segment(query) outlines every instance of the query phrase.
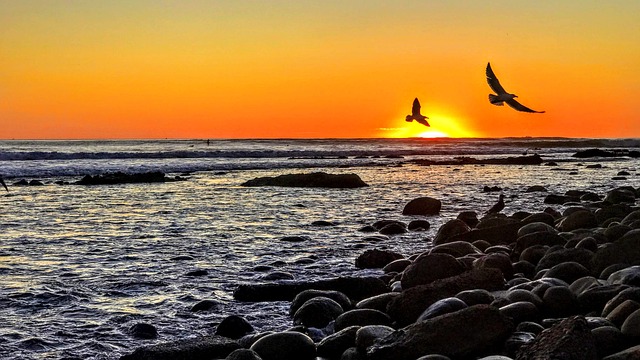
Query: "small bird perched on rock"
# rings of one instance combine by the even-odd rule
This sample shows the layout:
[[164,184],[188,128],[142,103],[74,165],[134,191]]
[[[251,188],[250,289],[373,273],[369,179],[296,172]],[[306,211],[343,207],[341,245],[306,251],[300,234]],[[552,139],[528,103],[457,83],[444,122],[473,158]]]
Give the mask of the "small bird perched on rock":
[[406,122],[410,122],[414,120],[417,122],[422,124],[428,127],[430,127],[429,123],[425,120],[429,118],[425,116],[423,116],[420,112],[421,106],[419,101],[416,97],[413,102],[412,109],[412,114],[406,116]]
[[500,193],[498,202],[491,207],[486,213],[486,215],[492,214],[496,214],[503,210],[505,206],[504,199],[504,195]]
[[0,184],[2,184],[7,192],[9,191],[7,186],[5,182],[4,183],[4,179],[0,176]]
[[533,113],[543,113],[546,111],[536,111],[529,108],[523,105],[516,101],[517,95],[505,92],[505,90],[499,82],[492,69],[489,62],[486,68],[486,73],[487,81],[490,87],[498,95],[489,94],[489,100],[491,104],[499,106],[503,106],[505,103],[517,111]]

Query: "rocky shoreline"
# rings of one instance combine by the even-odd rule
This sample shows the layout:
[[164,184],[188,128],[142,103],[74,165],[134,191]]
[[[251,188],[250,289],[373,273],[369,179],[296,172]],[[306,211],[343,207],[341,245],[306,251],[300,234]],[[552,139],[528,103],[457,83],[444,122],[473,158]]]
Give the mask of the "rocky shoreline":
[[[378,277],[324,279],[306,282],[286,281],[238,286],[233,297],[242,302],[290,301],[291,328],[287,331],[257,333],[241,314],[231,315],[221,322],[213,335],[139,348],[120,359],[213,359],[312,360],[316,359],[371,360],[483,359],[488,360],[533,359],[597,359],[616,360],[640,358],[640,207],[635,206],[640,190],[632,187],[620,187],[603,194],[569,191],[560,201],[547,203],[563,204],[564,212],[548,208],[532,213],[518,211],[510,215],[498,213],[480,217],[474,212],[464,212],[440,226],[430,250],[414,254],[401,254],[381,249],[366,250],[354,260],[356,268],[381,269]],[[409,214],[433,214],[439,207],[439,200],[422,198],[411,203]],[[361,230],[382,232],[392,226],[395,232],[407,231],[409,226],[399,221],[382,221]]]

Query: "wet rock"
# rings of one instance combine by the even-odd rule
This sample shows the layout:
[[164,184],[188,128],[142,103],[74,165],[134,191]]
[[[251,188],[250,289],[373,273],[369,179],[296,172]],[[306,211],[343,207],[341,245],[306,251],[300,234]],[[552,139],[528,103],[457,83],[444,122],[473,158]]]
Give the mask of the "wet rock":
[[226,357],[225,360],[262,360],[258,354],[252,350],[248,349],[239,349],[235,350]]
[[113,173],[108,173],[101,175],[90,176],[92,175],[86,175],[80,180],[74,183],[78,185],[107,185],[133,183],[155,183],[162,182],[175,181],[177,180],[166,177],[164,173],[160,172],[132,173],[115,172]]
[[594,254],[592,270],[596,273],[600,273],[605,268],[613,264],[621,263],[630,264],[640,264],[640,230],[631,230],[624,235],[624,236],[614,243],[608,244],[602,247]]
[[302,333],[286,331],[267,335],[255,342],[250,349],[254,351],[264,360],[315,360],[316,356],[316,346],[312,339]]
[[263,177],[250,180],[240,185],[249,187],[260,186],[300,187],[344,188],[354,188],[365,187],[369,186],[356,174],[329,174],[320,172],[305,174],[289,174],[272,177]]
[[579,229],[593,228],[598,226],[598,223],[594,214],[587,210],[579,210],[572,213],[560,221],[560,222],[557,226],[560,231],[569,232],[574,230]]
[[289,314],[293,316],[306,302],[312,299],[317,297],[321,297],[328,298],[338,303],[343,310],[348,310],[352,307],[350,299],[343,293],[338,291],[309,289],[302,291],[295,296],[290,305]]
[[378,278],[374,277],[341,277],[332,279],[302,282],[238,285],[233,294],[235,300],[242,301],[258,302],[263,301],[291,301],[299,293],[305,290],[315,289],[320,290],[334,290],[342,292],[351,299],[356,301],[383,293],[388,292],[388,288],[384,282]]
[[341,306],[334,300],[324,297],[315,297],[306,301],[295,313],[293,317],[294,323],[296,325],[303,325],[307,327],[323,328],[344,312]]
[[514,324],[517,324],[524,321],[531,321],[535,322],[540,320],[541,316],[540,310],[532,303],[528,301],[518,301],[501,307],[500,306],[499,310],[502,315],[512,320]]
[[370,309],[354,309],[341,314],[335,321],[335,329],[339,331],[348,327],[356,325],[360,326],[375,325],[382,325],[389,326],[391,325],[391,321],[388,315],[381,311]]
[[447,240],[453,236],[468,232],[472,229],[464,222],[455,218],[454,220],[450,220],[440,227],[433,241],[433,244],[436,245],[442,244],[448,242]]
[[[558,232],[556,231],[551,231],[552,228],[554,230],[556,229],[553,227],[555,223],[555,218],[550,214],[543,212],[538,212],[540,213],[535,213],[523,218],[521,222],[522,226],[518,232],[518,236],[522,236],[528,233],[547,230],[551,232]],[[546,227],[534,230],[527,229],[523,230],[523,227],[534,223],[540,223],[544,224],[549,225],[550,229],[546,228]]]
[[473,268],[477,269],[490,268],[494,268],[499,269],[502,273],[505,279],[511,279],[514,273],[513,270],[513,266],[510,260],[509,256],[501,253],[492,253],[481,257],[477,259],[473,262]]
[[[625,300],[606,315],[606,319],[610,321],[618,327],[622,327],[625,321],[633,312],[640,309],[640,303],[636,301],[632,300]],[[607,307],[605,305],[605,310],[603,310],[603,315]]]
[[355,266],[360,269],[364,269],[383,268],[390,263],[396,260],[404,258],[401,254],[389,250],[371,249],[372,250],[367,250],[356,258]]
[[425,231],[429,229],[430,227],[430,223],[426,220],[412,220],[408,225],[408,229],[411,231]]
[[551,286],[545,290],[542,300],[546,311],[550,316],[556,317],[572,315],[578,313],[578,304],[576,295],[566,286]]
[[627,348],[630,342],[628,338],[617,328],[613,326],[603,326],[590,330],[594,338],[599,359],[607,356]]
[[636,195],[634,191],[630,189],[621,188],[617,188],[608,192],[604,200],[604,201],[612,204],[627,203],[631,203],[631,204],[635,203]]
[[224,358],[233,351],[239,348],[238,343],[225,337],[208,335],[194,338],[183,339],[171,342],[142,347],[137,349],[130,354],[122,356],[119,360],[176,360],[180,359],[199,360],[208,360],[212,358]]
[[396,235],[403,234],[407,232],[407,227],[404,223],[398,222],[394,222],[386,225],[379,230],[379,233],[385,235]]
[[607,239],[611,242],[613,242],[619,239],[623,236],[628,232],[632,230],[631,226],[619,224],[612,224],[605,229],[604,234]]
[[479,222],[478,218],[477,217],[477,213],[474,211],[464,211],[460,213],[459,213],[457,217],[457,219],[462,221],[468,225],[471,228],[475,227]]
[[563,195],[551,194],[550,194],[545,197],[544,202],[546,204],[553,204],[562,205],[573,200],[572,198],[567,197]]
[[411,325],[384,338],[367,350],[368,360],[413,360],[428,354],[439,354],[454,358],[472,357],[479,354],[495,345],[501,344],[511,333],[514,325],[496,309],[486,305],[476,305],[462,310],[437,317]]
[[640,338],[640,309],[631,313],[626,319],[622,325],[620,329],[623,334],[631,338]]
[[403,210],[403,215],[421,215],[426,216],[435,215],[439,214],[441,207],[441,201],[433,198],[427,197],[421,197],[412,200],[407,204],[405,206]]
[[535,185],[527,188],[525,192],[529,193],[534,192],[545,192],[549,191],[546,189],[546,187],[539,185]]
[[591,268],[591,262],[594,255],[591,251],[583,249],[577,249],[573,248],[567,249],[563,248],[559,248],[554,250],[550,249],[538,263],[536,267],[536,272],[545,269],[549,269],[559,264],[567,262],[576,262],[587,268]]
[[386,293],[378,295],[362,300],[356,304],[355,308],[360,309],[372,309],[381,311],[385,312],[388,305],[395,297],[400,296],[400,293],[389,292],[391,293]]
[[581,309],[585,312],[593,311],[597,313],[602,313],[603,309],[607,302],[615,297],[620,292],[629,287],[625,285],[603,285],[601,286],[592,287],[577,295],[578,303]]
[[463,309],[467,307],[466,303],[460,299],[456,297],[450,297],[440,300],[439,300],[429,306],[418,318],[416,322],[420,322],[434,317],[457,311]]
[[430,252],[431,254],[436,253],[442,253],[449,254],[455,257],[461,257],[466,255],[473,254],[477,255],[482,254],[482,251],[469,242],[463,241],[457,241],[438,245],[432,248]]
[[491,219],[484,219],[478,224],[478,228],[452,236],[442,240],[437,243],[434,241],[434,245],[451,242],[459,241],[474,242],[477,240],[482,240],[486,241],[492,245],[498,245],[509,244],[513,242],[517,239],[517,232],[521,225],[519,221],[507,218],[501,219],[495,217]]
[[380,325],[368,325],[364,326],[357,330],[356,335],[356,347],[360,352],[365,353],[367,348],[373,345],[377,340],[385,337],[389,335],[395,331],[394,329],[388,326]]
[[222,336],[233,339],[238,339],[254,331],[253,327],[247,320],[240,316],[236,315],[230,315],[223,319],[217,327],[215,333],[217,335]]
[[551,277],[560,279],[568,283],[571,283],[576,280],[583,277],[590,275],[590,271],[586,267],[576,262],[572,261],[568,261],[556,265],[550,268],[546,275],[547,277]]
[[494,295],[490,292],[486,290],[482,289],[474,289],[470,290],[466,290],[462,291],[455,295],[455,297],[461,300],[469,306],[481,304],[491,304],[495,299]]
[[504,346],[506,353],[511,356],[515,356],[516,354],[522,346],[530,344],[535,340],[535,334],[528,332],[516,331],[506,340]]
[[157,338],[158,334],[157,329],[153,325],[145,323],[137,323],[129,328],[130,335],[136,338],[145,339],[153,339]]
[[603,360],[635,360],[640,359],[640,345],[638,345],[626,349],[603,358]]
[[331,359],[339,359],[342,354],[348,349],[355,346],[356,334],[360,326],[350,326],[326,337],[317,344],[317,355],[323,357]]
[[289,280],[293,280],[294,278],[293,274],[290,273],[285,271],[274,271],[260,277],[263,280],[270,281]]
[[522,347],[516,356],[516,360],[539,359],[564,359],[597,360],[598,356],[593,337],[585,319],[581,316],[575,316],[563,320],[557,324],[539,334],[532,343]]
[[397,273],[404,271],[404,269],[412,263],[412,261],[408,259],[398,259],[389,263],[383,267],[383,272],[387,273],[394,272],[399,272]]
[[487,268],[468,271],[459,275],[435,281],[427,285],[416,286],[403,291],[400,295],[392,300],[387,307],[387,312],[391,317],[395,321],[401,326],[407,325],[414,322],[420,315],[425,310],[432,304],[439,300],[453,296],[465,290],[480,289],[491,291],[501,290],[504,289],[504,279],[502,274],[499,270],[492,268]]
[[324,227],[329,227],[336,226],[336,224],[332,222],[323,220],[317,220],[319,221],[314,221],[310,224],[313,226]]
[[208,275],[208,271],[203,269],[197,269],[199,270],[194,270],[186,273],[185,276],[193,277],[206,276]]
[[403,290],[414,286],[427,284],[436,280],[458,275],[465,270],[463,265],[452,255],[435,253],[437,254],[424,254],[415,259],[413,263],[406,268],[402,274],[401,281]]
[[607,278],[607,282],[611,284],[624,284],[638,287],[640,284],[640,266],[631,266],[617,271],[613,273]]
[[191,312],[210,311],[217,308],[220,304],[216,301],[212,300],[202,300],[194,305],[190,310]]
[[[560,236],[558,234],[544,231],[540,231],[524,235],[517,238],[513,251],[514,256],[520,256],[527,248],[538,245],[545,246],[549,247],[558,245],[561,246],[565,246],[566,240]],[[527,259],[522,259],[529,261],[533,263],[538,263]]]

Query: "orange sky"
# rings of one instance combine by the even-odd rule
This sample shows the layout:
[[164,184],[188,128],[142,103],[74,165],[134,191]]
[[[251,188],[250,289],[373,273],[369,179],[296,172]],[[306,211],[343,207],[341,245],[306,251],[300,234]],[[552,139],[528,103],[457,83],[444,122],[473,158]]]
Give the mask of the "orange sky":
[[[272,138],[393,137],[417,136],[424,132],[455,137],[554,136],[581,137],[640,137],[640,1],[470,1],[239,1],[74,1],[0,1],[0,139],[155,138]],[[484,69],[488,60],[507,91],[515,93],[523,104],[546,114],[528,114],[489,104]],[[417,96],[432,127],[403,121]]]

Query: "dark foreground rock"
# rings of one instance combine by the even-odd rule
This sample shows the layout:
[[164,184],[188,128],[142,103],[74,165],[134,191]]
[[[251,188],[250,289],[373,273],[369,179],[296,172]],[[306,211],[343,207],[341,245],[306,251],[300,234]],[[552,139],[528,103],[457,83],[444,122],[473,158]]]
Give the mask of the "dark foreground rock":
[[369,186],[356,174],[329,174],[321,172],[306,174],[287,174],[274,177],[261,177],[250,180],[242,184],[242,186],[252,187],[259,186],[301,187],[313,187],[336,188],[356,188]]
[[629,157],[636,158],[640,157],[640,152],[635,150],[618,149],[608,150],[596,149],[589,149],[577,152],[572,156],[576,158],[604,157]]
[[503,316],[497,308],[487,305],[475,305],[459,311],[447,314],[416,323],[397,331],[382,339],[367,350],[368,360],[414,360],[424,355],[437,354],[453,358],[477,356],[497,345],[501,346],[503,341],[512,333],[514,325],[507,317]]
[[113,173],[109,173],[101,175],[97,175],[93,176],[89,175],[84,176],[81,180],[78,181],[74,184],[81,185],[108,185],[134,183],[159,183],[184,180],[184,178],[178,177],[171,178],[166,176],[164,173],[160,172],[133,173],[131,174],[120,172]]
[[320,290],[335,290],[343,293],[353,300],[357,301],[387,292],[389,290],[386,284],[378,278],[372,277],[342,277],[333,279],[304,282],[294,282],[270,284],[247,284],[239,285],[234,292],[234,299],[241,301],[255,302],[274,301],[290,301],[294,299],[297,294],[305,290],[313,289]]
[[548,329],[542,332],[531,344],[525,345],[521,348],[516,358],[518,360],[548,359],[587,360],[597,360],[598,358],[595,341],[589,328],[587,322],[583,316],[577,316],[565,319]]
[[191,339],[182,339],[177,341],[138,348],[133,353],[120,357],[120,360],[207,360],[226,357],[229,354],[240,347],[238,343],[234,341],[224,337],[214,335],[212,336],[203,336]]

